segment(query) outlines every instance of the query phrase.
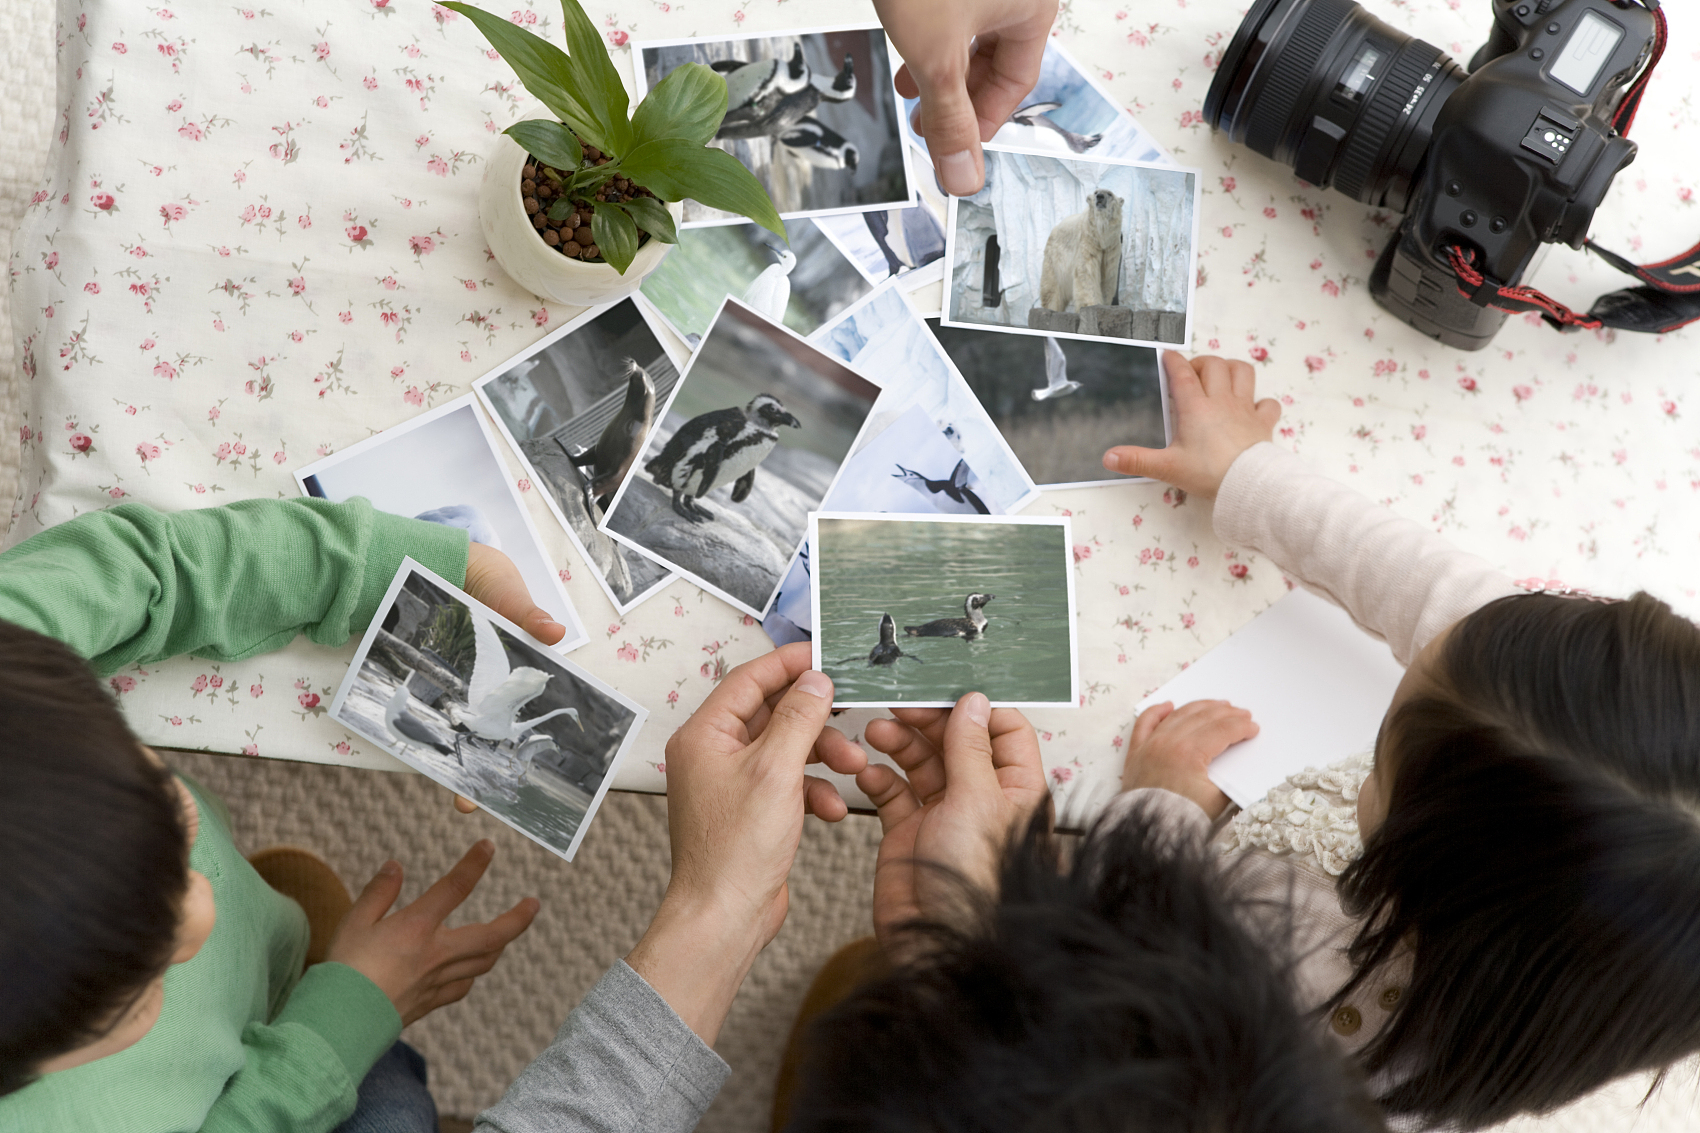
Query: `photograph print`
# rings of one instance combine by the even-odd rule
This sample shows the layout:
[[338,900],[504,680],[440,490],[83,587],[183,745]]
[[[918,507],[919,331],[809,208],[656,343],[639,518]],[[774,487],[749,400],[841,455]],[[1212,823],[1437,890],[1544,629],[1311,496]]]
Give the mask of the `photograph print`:
[[643,708],[584,670],[564,660],[500,616],[410,558],[405,560],[357,652],[330,710],[333,718],[449,789],[472,800],[509,825],[570,861],[612,780],[615,769],[647,714]]
[[986,183],[979,193],[950,201],[943,322],[947,325],[985,326],[1022,334],[1108,339],[1157,346],[1183,346],[1190,340],[1193,290],[1196,275],[1199,176],[1195,171],[1151,164],[1067,158],[986,147]]
[[835,707],[950,706],[969,691],[983,692],[996,707],[1074,706],[1078,692],[1070,530],[1068,518],[873,515],[823,512],[811,517],[810,544],[814,589],[814,665],[835,681]]
[[1170,442],[1165,379],[1156,350],[1091,339],[1004,335],[986,330],[942,325],[933,317],[926,324],[1028,472],[1041,488],[1083,487],[1125,482],[1133,478],[1107,472],[1100,461],[1104,451],[1119,444],[1163,449]]
[[678,243],[640,287],[643,299],[681,339],[694,350],[728,295],[806,337],[870,291],[872,286],[839,248],[811,220],[799,219],[785,222],[786,242],[755,224],[735,224],[680,230]]
[[506,465],[474,396],[470,393],[294,472],[303,494],[336,502],[364,496],[379,511],[468,530],[470,539],[501,551],[513,561],[534,600],[567,630],[555,651],[564,653],[588,642],[588,635]]
[[901,277],[907,290],[942,278],[947,204],[941,194],[923,171],[912,208],[872,209],[865,212],[816,217],[813,222],[872,286]]
[[475,389],[537,485],[619,613],[623,615],[673,577],[667,569],[615,541],[598,529],[605,508],[647,437],[657,413],[678,380],[678,370],[634,301],[627,299],[575,319],[528,352],[474,383]]
[[[913,197],[888,45],[882,28],[875,26],[765,36],[637,42],[633,44],[638,99],[684,62],[703,63],[724,76],[728,89],[728,111],[712,144],[731,153],[763,183],[782,218],[905,206]],[[686,200],[684,224],[728,223],[739,217]]]
[[876,384],[730,297],[693,356],[643,450],[606,513],[603,530],[759,619],[764,615],[792,557],[806,535],[808,512],[818,509],[851,452],[880,392]]

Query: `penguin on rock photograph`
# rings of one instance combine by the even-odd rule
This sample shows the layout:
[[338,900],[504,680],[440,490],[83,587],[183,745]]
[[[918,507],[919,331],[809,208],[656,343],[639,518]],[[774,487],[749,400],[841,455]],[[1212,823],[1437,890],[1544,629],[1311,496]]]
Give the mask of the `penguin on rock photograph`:
[[764,616],[807,530],[807,514],[820,508],[865,426],[880,388],[748,304],[728,296],[663,408],[648,439],[605,512],[601,530],[623,546],[700,585],[756,619]]

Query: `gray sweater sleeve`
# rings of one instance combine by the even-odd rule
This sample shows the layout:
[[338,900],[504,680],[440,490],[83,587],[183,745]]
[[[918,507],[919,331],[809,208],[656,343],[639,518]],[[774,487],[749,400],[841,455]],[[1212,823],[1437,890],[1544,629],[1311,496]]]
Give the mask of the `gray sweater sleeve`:
[[565,1021],[554,1040],[517,1079],[498,1103],[480,1115],[475,1133],[681,1133],[693,1129],[730,1073],[730,1067],[685,1024],[668,1003],[623,960],[617,961]]

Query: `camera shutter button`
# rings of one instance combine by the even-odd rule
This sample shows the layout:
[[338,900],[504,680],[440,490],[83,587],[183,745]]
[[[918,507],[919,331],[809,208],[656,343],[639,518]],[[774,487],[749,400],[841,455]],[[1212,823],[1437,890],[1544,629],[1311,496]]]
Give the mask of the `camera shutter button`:
[[1491,232],[1495,234],[1502,234],[1508,226],[1508,223],[1504,217],[1496,216],[1490,222],[1489,227]]
[[1450,180],[1445,187],[1445,191],[1449,196],[1456,197],[1461,196],[1463,192],[1463,186],[1458,180]]
[[1460,216],[1460,222],[1463,227],[1468,228],[1473,228],[1478,221],[1478,214],[1472,210],[1465,210]]

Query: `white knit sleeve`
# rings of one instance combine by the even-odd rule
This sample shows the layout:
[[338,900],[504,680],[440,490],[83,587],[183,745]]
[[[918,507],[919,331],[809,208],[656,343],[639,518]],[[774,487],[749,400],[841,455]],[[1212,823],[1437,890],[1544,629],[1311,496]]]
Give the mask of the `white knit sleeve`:
[[1426,643],[1461,618],[1496,598],[1518,592],[1510,578],[1478,557],[1458,549],[1437,534],[1378,505],[1352,489],[1311,468],[1293,454],[1265,441],[1241,453],[1224,478],[1215,503],[1214,530],[1224,542],[1257,552],[1272,560],[1288,577],[1343,608],[1362,629],[1387,642],[1398,662],[1407,666]]

